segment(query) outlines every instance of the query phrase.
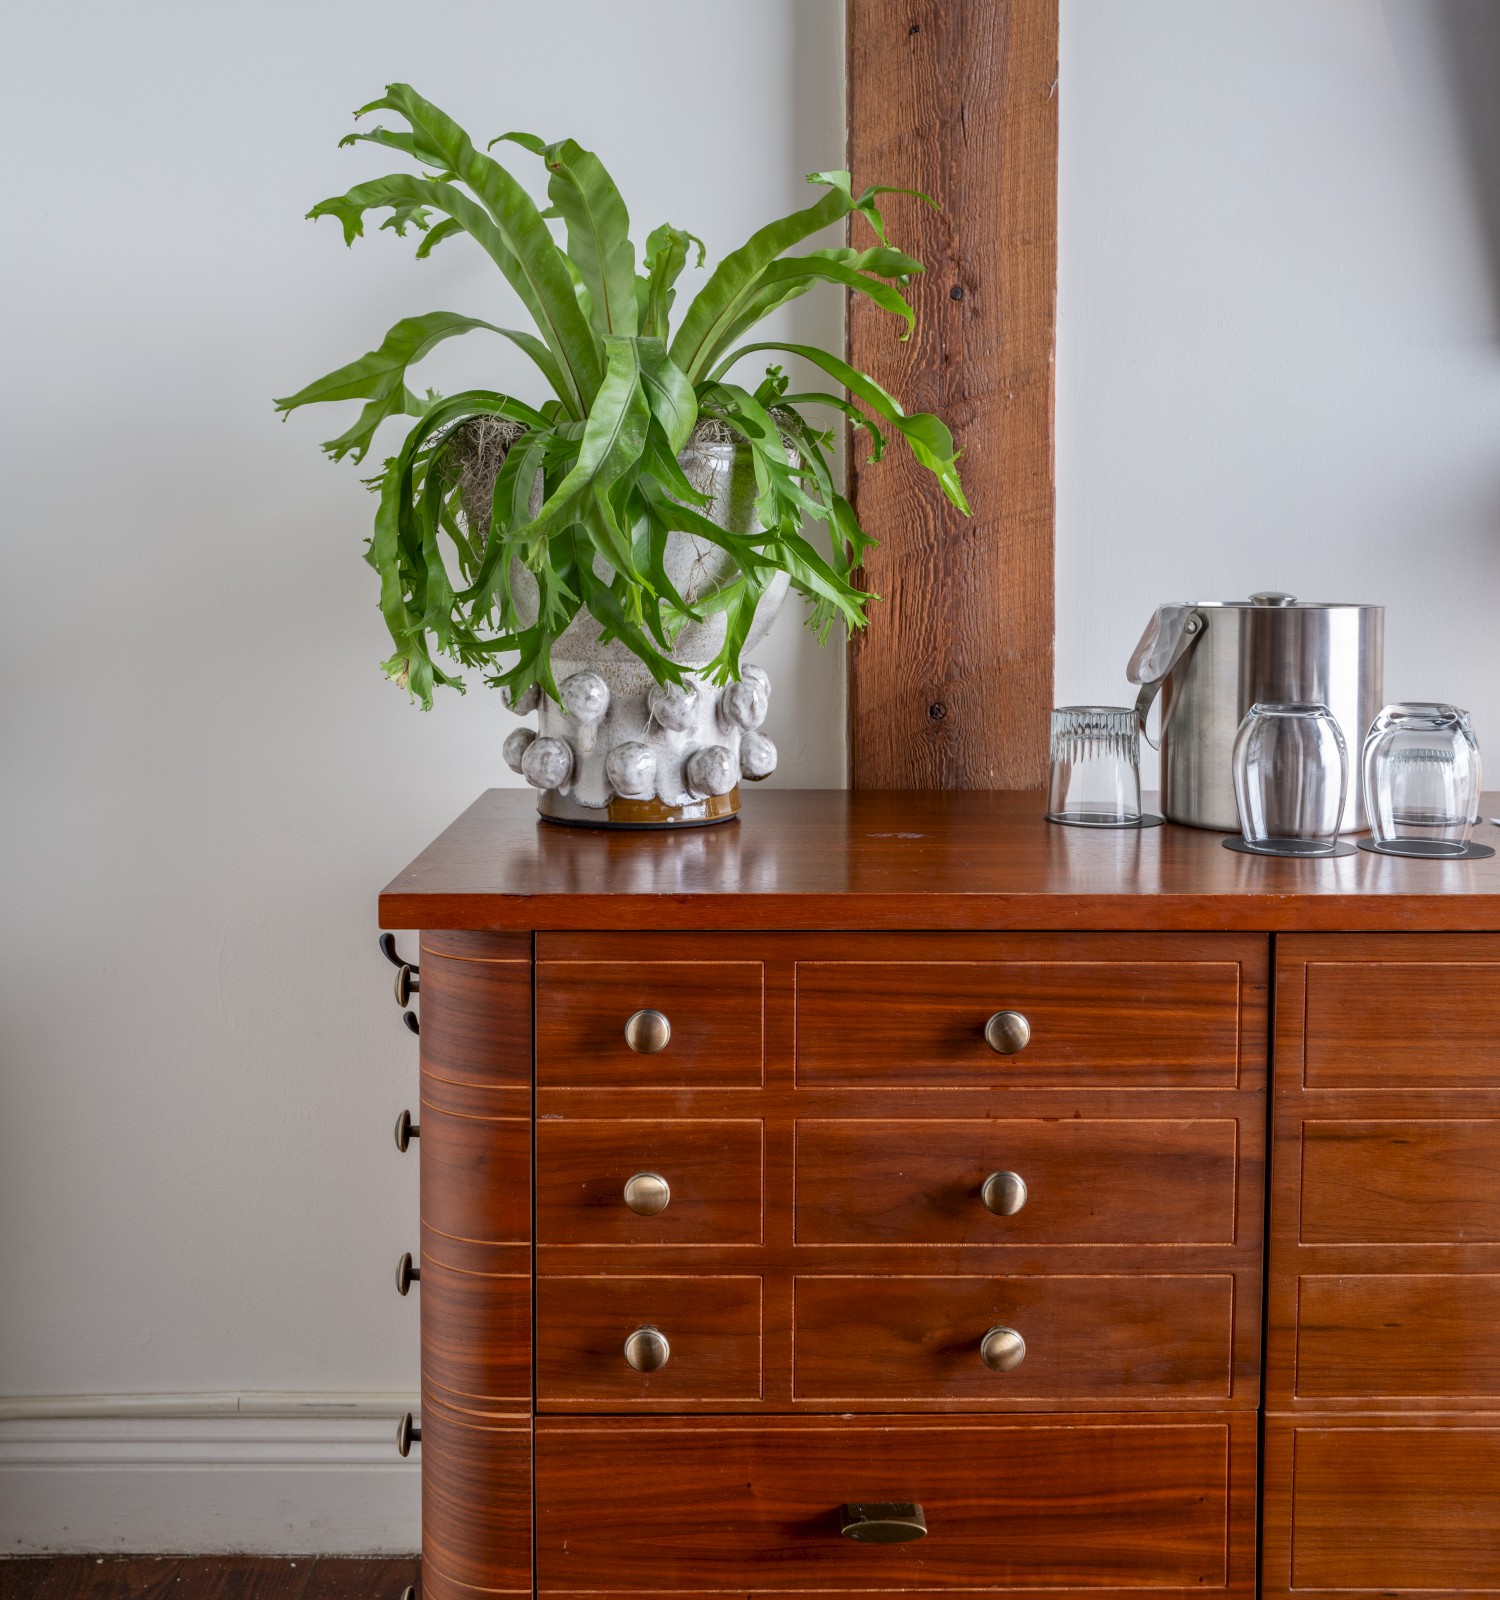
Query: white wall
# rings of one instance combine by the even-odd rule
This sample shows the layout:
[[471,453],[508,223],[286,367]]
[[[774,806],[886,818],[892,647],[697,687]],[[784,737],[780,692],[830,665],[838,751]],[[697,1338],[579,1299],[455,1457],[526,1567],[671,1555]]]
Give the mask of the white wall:
[[[374,505],[351,467],[327,464],[315,446],[343,426],[331,411],[277,420],[270,401],[372,346],[398,316],[444,307],[513,323],[519,309],[491,266],[462,241],[417,264],[412,243],[375,231],[346,251],[336,223],[302,220],[311,203],[401,163],[389,151],[336,149],[353,109],[405,77],[486,138],[515,127],[575,138],[607,157],[643,235],[668,218],[703,235],[715,260],[767,219],[812,202],[802,174],[844,163],[841,0],[658,1],[262,0],[90,3],[9,8],[5,29],[9,87],[0,104],[3,529],[4,1099],[0,1138],[0,1395],[414,1391],[417,1305],[393,1293],[393,1261],[416,1241],[417,1160],[395,1152],[390,1123],[415,1094],[416,1046],[399,1022],[375,942],[377,889],[486,786],[513,781],[498,756],[511,719],[483,688],[423,716],[380,676],[386,643],[362,546]],[[777,684],[768,729],[781,751],[780,784],[826,786],[843,781],[841,652],[821,653],[791,604],[759,657]],[[473,335],[421,369],[438,388],[523,381],[510,346]],[[783,328],[839,347],[842,299],[830,288],[789,307]],[[0,1508],[0,1551],[17,1536]]]
[[1060,325],[1057,394],[1058,703],[1125,698],[1124,662],[1154,606],[1168,599],[1237,598],[1268,587],[1310,598],[1386,604],[1386,698],[1441,698],[1469,706],[1500,783],[1500,131],[1500,5],[1474,0],[1062,0]]

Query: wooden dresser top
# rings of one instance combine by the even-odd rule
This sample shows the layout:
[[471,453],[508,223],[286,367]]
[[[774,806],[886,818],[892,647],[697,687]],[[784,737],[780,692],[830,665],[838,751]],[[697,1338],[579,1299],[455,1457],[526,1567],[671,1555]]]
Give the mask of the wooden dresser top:
[[[751,790],[739,821],[670,833],[593,831],[541,822],[530,790],[492,790],[484,794],[383,890],[378,908],[382,927],[468,930],[627,929],[1049,929],[1331,931],[1500,930],[1500,857],[1468,863],[1379,858],[1365,852],[1320,862],[1254,858],[1222,849],[1222,835],[1169,825],[1141,831],[1095,831],[1047,824],[1040,793]],[[1475,839],[1500,846],[1500,829],[1484,822]],[[1500,815],[1500,795],[1486,795],[1482,816]]]

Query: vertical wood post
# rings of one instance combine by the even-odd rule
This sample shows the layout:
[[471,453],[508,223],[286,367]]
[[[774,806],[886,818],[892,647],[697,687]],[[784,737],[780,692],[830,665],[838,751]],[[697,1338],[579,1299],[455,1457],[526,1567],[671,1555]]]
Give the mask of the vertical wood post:
[[942,204],[937,213],[904,195],[882,197],[892,242],[924,261],[928,270],[911,285],[918,329],[903,345],[896,320],[851,295],[848,338],[851,361],[896,394],[906,409],[937,412],[954,432],[972,519],[956,511],[896,439],[881,464],[868,468],[860,435],[850,439],[851,492],[861,522],[881,543],[865,558],[866,587],[885,598],[871,606],[871,625],[852,643],[849,664],[850,781],[855,788],[1039,788],[1047,778],[1047,716],[1053,692],[1053,363],[1056,291],[1058,0],[847,0],[849,161],[856,190],[872,182],[920,188]]

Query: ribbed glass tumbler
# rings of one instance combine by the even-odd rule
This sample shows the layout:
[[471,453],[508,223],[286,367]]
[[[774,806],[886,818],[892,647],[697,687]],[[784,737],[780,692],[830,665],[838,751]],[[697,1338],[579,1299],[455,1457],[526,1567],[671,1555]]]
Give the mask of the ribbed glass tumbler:
[[1070,706],[1054,708],[1051,719],[1049,796],[1047,814],[1049,821],[1101,828],[1139,827],[1142,822],[1138,729],[1135,708],[1112,706]]

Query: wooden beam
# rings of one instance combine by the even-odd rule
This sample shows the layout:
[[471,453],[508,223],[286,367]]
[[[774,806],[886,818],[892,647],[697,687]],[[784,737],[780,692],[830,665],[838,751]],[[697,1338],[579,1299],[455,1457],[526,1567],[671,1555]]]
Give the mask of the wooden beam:
[[896,194],[882,201],[892,241],[926,263],[927,271],[912,286],[918,329],[904,345],[894,320],[855,295],[849,309],[849,360],[896,394],[907,410],[934,411],[950,426],[964,454],[960,467],[973,518],[956,512],[898,442],[871,468],[859,436],[850,440],[851,491],[861,523],[881,541],[865,560],[866,587],[883,596],[849,653],[851,783],[857,788],[1043,788],[1053,687],[1053,365],[1056,291],[1058,0],[847,0],[849,160],[856,188],[874,183],[916,187],[940,201],[940,213]]

